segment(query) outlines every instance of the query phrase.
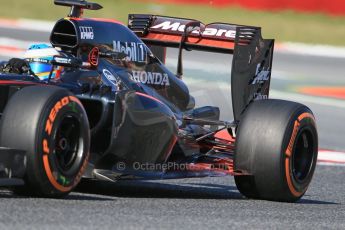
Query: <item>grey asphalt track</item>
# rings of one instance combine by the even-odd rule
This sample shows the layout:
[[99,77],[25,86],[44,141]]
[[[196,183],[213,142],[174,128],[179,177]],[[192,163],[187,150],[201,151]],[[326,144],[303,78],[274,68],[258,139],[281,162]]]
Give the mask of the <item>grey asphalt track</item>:
[[115,184],[83,182],[78,191],[61,200],[15,197],[5,190],[0,193],[0,229],[7,229],[270,229],[345,229],[344,185],[345,181],[343,167],[333,167],[319,166],[313,181],[307,193],[301,201],[295,204],[250,200],[243,198],[237,191],[232,177],[155,181],[144,181],[120,182]]
[[[192,179],[160,181],[123,181],[113,184],[94,182],[83,182],[74,193],[62,200],[16,197],[6,190],[0,190],[0,229],[218,229],[222,228],[243,229],[345,229],[345,167],[323,166],[319,165],[309,189],[301,201],[295,204],[248,200],[243,198],[237,190],[232,177]],[[272,96],[284,99],[299,99],[313,110],[318,121],[321,147],[345,151],[345,108],[342,101],[331,100],[327,106],[318,98],[304,97],[294,92],[295,87],[301,85],[345,85],[345,77],[343,73],[344,59],[305,56],[276,53],[273,67]],[[191,92],[196,96],[198,105],[213,103],[223,108],[222,118],[231,120],[230,90],[227,83],[230,71],[223,66],[230,66],[231,58],[223,56],[191,54],[189,52],[186,56],[186,75],[185,79],[191,86]],[[0,28],[0,36],[16,38],[31,38],[28,40],[46,41],[49,34],[14,30]],[[193,67],[194,63],[189,56],[204,67],[199,71]],[[170,66],[177,59],[174,55],[167,61]],[[212,72],[221,74],[210,79]],[[220,65],[208,65],[216,62]]]

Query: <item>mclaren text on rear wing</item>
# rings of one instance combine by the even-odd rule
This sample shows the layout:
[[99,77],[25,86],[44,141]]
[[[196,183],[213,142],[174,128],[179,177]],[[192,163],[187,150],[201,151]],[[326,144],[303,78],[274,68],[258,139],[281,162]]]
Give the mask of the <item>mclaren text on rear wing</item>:
[[133,30],[143,41],[153,45],[164,45],[168,47],[179,47],[182,36],[187,37],[184,42],[186,47],[196,49],[209,51],[230,52],[234,49],[234,43],[236,36],[236,30],[237,26],[235,25],[220,23],[214,23],[205,25],[200,22],[195,20],[149,15],[129,15],[129,28]]
[[211,23],[206,25],[196,20],[161,16],[137,14],[131,14],[129,17],[128,27],[142,39],[144,43],[150,46],[173,47],[180,49],[177,76],[182,75],[182,50],[195,50],[233,54],[233,60],[231,72],[231,77],[232,101],[235,121],[239,121],[243,112],[251,102],[256,100],[267,99],[269,95],[269,90],[272,66],[274,44],[274,40],[270,39],[262,39],[260,27],[247,26],[223,23]]

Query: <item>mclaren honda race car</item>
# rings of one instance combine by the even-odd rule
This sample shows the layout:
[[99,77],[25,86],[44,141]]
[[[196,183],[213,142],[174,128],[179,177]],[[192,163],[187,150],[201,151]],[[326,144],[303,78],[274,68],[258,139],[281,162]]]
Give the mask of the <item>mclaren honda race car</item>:
[[[268,99],[271,75],[274,40],[262,39],[260,27],[246,26],[222,23],[204,24],[196,20],[143,14],[130,14],[127,26],[114,20],[82,17],[84,10],[100,10],[100,4],[74,0],[55,0],[55,4],[71,7],[69,15],[57,22],[51,33],[51,47],[33,46],[24,59],[12,59],[2,65],[0,77],[0,186],[12,186],[15,193],[46,197],[62,197],[72,191],[82,179],[113,181],[124,179],[161,179],[233,175],[239,192],[248,198],[292,202],[299,200],[305,193],[311,181],[317,160],[318,140],[314,116],[310,109],[301,104],[289,101]],[[194,99],[183,79],[182,56],[184,50],[195,50],[233,55],[230,98],[232,99],[233,121],[220,121],[220,108],[212,106],[196,108]],[[166,48],[178,48],[177,74],[173,73],[164,66]]]

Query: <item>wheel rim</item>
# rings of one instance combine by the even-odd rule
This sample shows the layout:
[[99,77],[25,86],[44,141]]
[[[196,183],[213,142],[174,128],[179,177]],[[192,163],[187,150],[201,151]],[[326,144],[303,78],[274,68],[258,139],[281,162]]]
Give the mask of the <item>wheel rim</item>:
[[297,182],[302,183],[306,181],[311,172],[313,167],[315,154],[314,149],[314,144],[313,136],[311,131],[307,129],[305,129],[300,131],[296,139],[296,143],[294,149],[292,157],[292,173],[294,178]]
[[56,164],[60,172],[65,176],[72,175],[78,170],[80,162],[81,164],[83,149],[83,139],[81,133],[81,129],[79,120],[75,116],[69,115],[64,116],[55,132],[54,138],[54,142],[55,149],[54,153]]

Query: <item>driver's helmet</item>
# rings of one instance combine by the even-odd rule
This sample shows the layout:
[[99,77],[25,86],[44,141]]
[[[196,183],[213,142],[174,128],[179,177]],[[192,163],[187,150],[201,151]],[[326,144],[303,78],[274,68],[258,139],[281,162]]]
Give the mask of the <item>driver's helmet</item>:
[[[24,57],[29,63],[31,69],[34,74],[43,81],[48,79],[51,72],[52,72],[51,79],[59,79],[62,71],[64,67],[58,66],[54,66],[50,64],[49,65],[49,61],[53,60],[54,56],[60,56],[61,54],[54,48],[53,47],[46,44],[34,44],[36,45],[31,45],[24,55]],[[53,70],[51,69],[54,68]]]

